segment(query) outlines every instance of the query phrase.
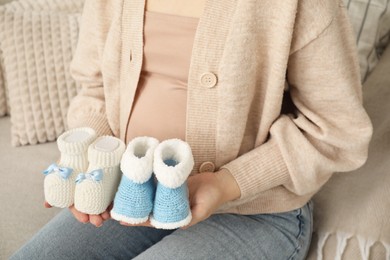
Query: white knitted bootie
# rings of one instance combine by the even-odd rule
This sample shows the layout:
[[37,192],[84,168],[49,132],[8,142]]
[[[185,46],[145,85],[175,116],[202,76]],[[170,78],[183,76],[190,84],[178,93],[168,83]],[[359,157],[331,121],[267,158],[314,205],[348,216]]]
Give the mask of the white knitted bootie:
[[77,177],[76,181],[75,198],[74,204],[76,209],[81,212],[88,214],[99,214],[105,211],[114,198],[120,180],[121,174],[119,166],[121,158],[125,149],[125,144],[118,138],[110,136],[102,136],[95,140],[88,148],[88,155],[89,165],[86,173],[80,173]]
[[79,172],[85,171],[88,165],[87,152],[89,146],[96,138],[96,134],[93,129],[84,127],[86,128],[78,128],[67,131],[57,138],[57,142],[58,148],[61,153],[61,157],[58,164],[54,163],[52,164],[43,172],[46,176],[44,180],[44,188],[45,200],[52,206],[62,208],[68,207],[72,205],[74,201],[75,183],[75,179]]

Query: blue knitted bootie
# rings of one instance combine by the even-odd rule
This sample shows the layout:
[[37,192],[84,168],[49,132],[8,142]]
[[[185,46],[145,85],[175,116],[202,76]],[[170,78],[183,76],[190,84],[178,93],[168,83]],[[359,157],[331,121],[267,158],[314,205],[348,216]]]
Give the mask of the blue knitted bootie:
[[152,210],[155,193],[155,187],[154,178],[152,177],[153,169],[153,159],[154,151],[158,144],[159,143],[157,139],[150,137],[136,137],[128,145],[126,150],[122,157],[121,164],[121,169],[123,173],[121,181],[115,196],[113,208],[111,212],[111,217],[116,220],[131,224],[139,224],[147,221]]
[[192,218],[188,196],[188,189],[186,180],[191,172],[194,165],[194,162],[190,146],[184,141],[177,139],[170,139],[160,143],[154,153],[154,172],[158,181],[153,211],[151,218],[151,223],[154,227],[162,229],[174,229],[188,225]]

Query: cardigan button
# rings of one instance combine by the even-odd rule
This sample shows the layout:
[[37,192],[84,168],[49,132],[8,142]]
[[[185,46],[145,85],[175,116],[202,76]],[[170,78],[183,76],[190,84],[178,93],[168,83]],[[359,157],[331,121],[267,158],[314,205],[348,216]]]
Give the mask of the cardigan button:
[[200,173],[205,172],[213,172],[215,171],[215,167],[214,163],[210,162],[204,162],[204,164],[203,162],[199,168],[199,171]]
[[217,79],[216,75],[210,72],[208,72],[201,75],[200,80],[201,85],[207,88],[211,88],[215,86],[217,83]]

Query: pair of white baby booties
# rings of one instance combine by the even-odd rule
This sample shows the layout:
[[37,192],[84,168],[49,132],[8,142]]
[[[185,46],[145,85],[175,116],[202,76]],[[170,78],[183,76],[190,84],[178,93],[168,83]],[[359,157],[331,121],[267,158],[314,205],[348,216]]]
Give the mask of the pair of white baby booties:
[[[105,136],[97,137],[96,132],[91,128],[86,127],[68,130],[57,139],[57,144],[62,156],[57,164],[52,164],[45,171],[44,188],[45,200],[52,206],[62,208],[74,205],[77,210],[83,213],[97,215],[105,211],[114,198],[117,191],[122,174],[133,182],[141,185],[150,179],[154,173],[158,182],[164,186],[173,189],[184,185],[194,165],[191,149],[187,143],[179,139],[170,139],[160,142],[152,137],[137,137],[130,141],[127,146],[118,138],[111,136]],[[178,163],[174,174],[172,174],[173,167],[165,164],[165,160],[174,160]],[[182,226],[188,223],[192,219],[189,211],[188,216]]]

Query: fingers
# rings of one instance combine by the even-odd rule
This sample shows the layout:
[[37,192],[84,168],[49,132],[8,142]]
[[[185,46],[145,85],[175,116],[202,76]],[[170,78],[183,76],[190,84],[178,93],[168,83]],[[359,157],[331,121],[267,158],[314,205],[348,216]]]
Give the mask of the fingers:
[[143,223],[137,224],[131,224],[124,222],[120,221],[120,224],[126,226],[142,226],[149,227],[153,227],[150,222],[149,220]]
[[[110,215],[109,211],[111,210],[112,206],[112,204],[110,204],[106,211],[98,215],[89,215],[81,212],[77,210],[74,206],[75,205],[70,206],[69,209],[74,216],[78,221],[82,223],[86,223],[90,222],[93,225],[97,227],[101,227],[102,226],[104,221],[110,219]],[[45,203],[45,207],[46,207],[46,201]],[[48,203],[47,205],[50,206]]]
[[182,227],[182,229],[186,229],[208,218],[211,214],[209,211],[200,205],[194,205],[192,209],[191,208],[192,217],[191,222],[187,225],[184,227]]
[[100,215],[103,220],[104,221],[110,219],[110,216],[109,211],[106,211],[101,214]]
[[103,221],[104,221],[102,217],[103,216],[97,215],[89,215],[89,220],[91,224],[97,227],[101,227],[103,225]]
[[69,207],[70,210],[76,219],[80,222],[84,223],[88,223],[89,221],[89,215],[88,215],[84,213],[80,212],[73,206],[73,205]]
[[199,220],[193,217],[190,222],[190,223],[183,227],[180,228],[184,230],[187,229],[192,226],[198,223],[199,222],[200,222]]
[[98,215],[89,215],[89,219],[90,223],[96,226],[97,227],[101,227],[103,224],[103,222],[111,218],[110,213],[111,210],[113,206],[113,204],[111,203],[105,212],[102,213]]
[[100,216],[102,217],[103,221],[107,220],[111,218],[110,211],[111,211],[113,207],[113,203],[111,203],[108,207],[105,212],[101,213]]
[[113,206],[113,202],[110,202],[112,203],[108,206],[107,211],[108,212],[110,212],[112,210]]
[[[111,203],[107,210],[99,215],[89,215],[81,212],[77,210],[74,206],[75,205],[70,206],[69,209],[74,216],[79,222],[83,223],[87,223],[89,222],[95,226],[98,227],[102,226],[104,221],[110,219],[110,214],[109,212],[112,208],[113,204]],[[52,206],[46,201],[44,201],[44,207],[47,208],[51,208]]]

